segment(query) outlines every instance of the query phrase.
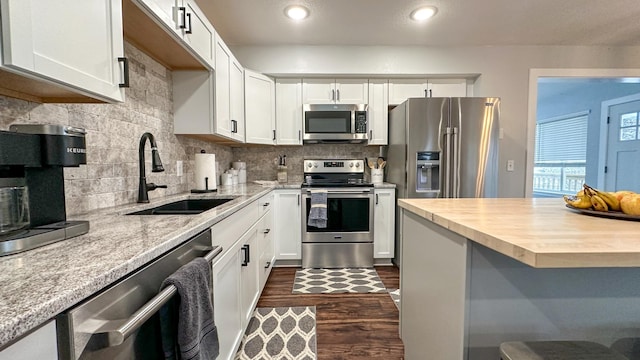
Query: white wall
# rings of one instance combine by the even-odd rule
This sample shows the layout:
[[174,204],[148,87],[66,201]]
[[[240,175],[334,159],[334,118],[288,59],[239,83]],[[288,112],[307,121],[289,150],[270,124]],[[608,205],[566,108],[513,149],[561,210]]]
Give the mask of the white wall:
[[[498,96],[502,98],[502,109],[501,126],[504,130],[504,137],[500,145],[500,156],[501,168],[499,189],[501,197],[521,197],[525,195],[525,173],[526,165],[529,68],[640,68],[640,47],[613,47],[513,46],[438,48],[426,47],[351,47],[329,46],[246,46],[233,47],[232,51],[245,67],[276,76],[301,74],[336,75],[376,75],[393,77],[393,75],[445,75],[480,74],[474,85],[474,96]],[[504,170],[507,158],[515,160],[515,171],[508,173]]]

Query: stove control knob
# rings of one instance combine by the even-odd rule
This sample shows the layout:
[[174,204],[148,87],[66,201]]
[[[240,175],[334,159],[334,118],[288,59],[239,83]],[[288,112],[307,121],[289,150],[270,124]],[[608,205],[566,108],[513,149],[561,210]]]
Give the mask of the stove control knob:
[[318,164],[314,162],[313,165],[314,168],[318,168]]
[[351,169],[354,165],[352,161],[350,164],[349,162],[349,166]]
[[311,162],[309,162],[308,164],[307,162],[307,167],[310,168],[313,166]]
[[356,163],[355,166],[357,168],[359,168],[360,167],[359,163]]

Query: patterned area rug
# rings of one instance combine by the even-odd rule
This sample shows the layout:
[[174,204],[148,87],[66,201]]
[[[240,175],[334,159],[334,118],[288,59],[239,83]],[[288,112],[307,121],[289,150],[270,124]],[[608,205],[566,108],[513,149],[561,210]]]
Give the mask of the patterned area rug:
[[383,293],[387,291],[374,268],[344,268],[342,269],[304,269],[296,271],[292,294],[298,294],[321,293]]
[[400,289],[389,289],[389,294],[399,311],[400,309]]
[[317,356],[316,352],[315,307],[279,307],[275,308],[256,308],[248,326],[239,349],[234,360],[263,360],[276,359],[299,360],[316,360]]

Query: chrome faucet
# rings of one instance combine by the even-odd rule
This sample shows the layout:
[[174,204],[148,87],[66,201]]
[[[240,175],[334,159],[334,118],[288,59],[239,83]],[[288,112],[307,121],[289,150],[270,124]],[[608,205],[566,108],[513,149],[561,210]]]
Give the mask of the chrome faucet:
[[167,188],[167,185],[157,185],[153,183],[147,183],[145,175],[145,161],[144,150],[146,141],[148,138],[151,146],[152,160],[152,172],[163,172],[164,170],[161,160],[159,156],[156,143],[153,135],[149,132],[145,132],[140,139],[139,148],[139,167],[140,173],[138,197],[138,203],[149,203],[148,195],[148,191],[152,191],[158,188]]

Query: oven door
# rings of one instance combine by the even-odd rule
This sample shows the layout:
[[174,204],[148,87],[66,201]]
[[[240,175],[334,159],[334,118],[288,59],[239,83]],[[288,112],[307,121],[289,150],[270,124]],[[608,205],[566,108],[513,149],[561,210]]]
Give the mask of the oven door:
[[302,243],[334,243],[357,242],[373,242],[373,188],[327,188],[327,228],[319,228],[308,225],[308,218],[311,207],[311,189],[303,189],[302,194],[304,207],[302,219],[303,234]]

